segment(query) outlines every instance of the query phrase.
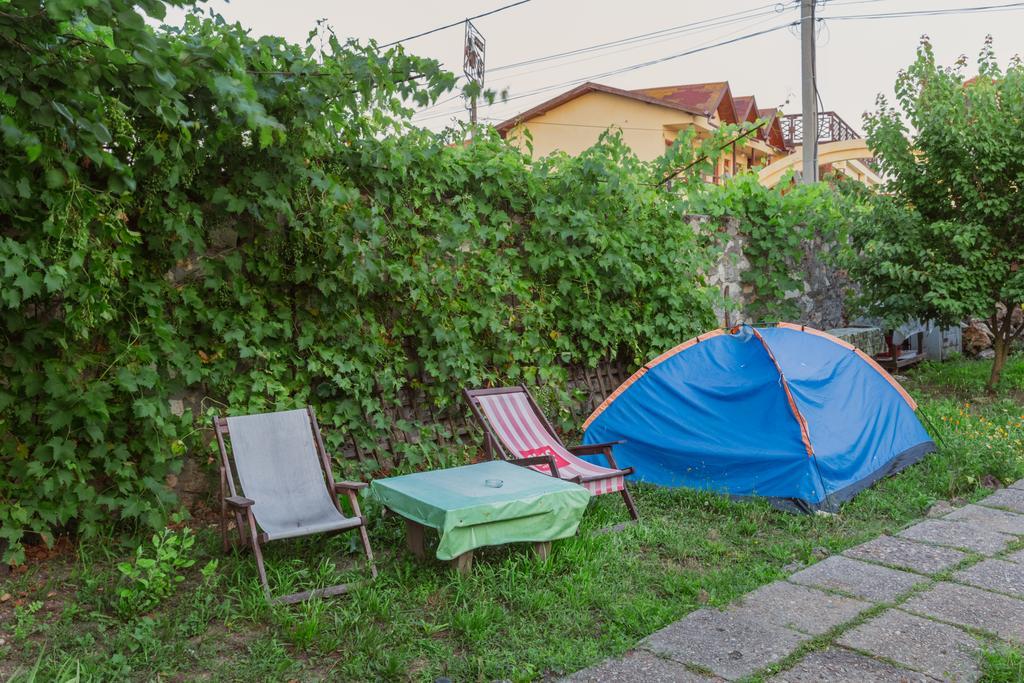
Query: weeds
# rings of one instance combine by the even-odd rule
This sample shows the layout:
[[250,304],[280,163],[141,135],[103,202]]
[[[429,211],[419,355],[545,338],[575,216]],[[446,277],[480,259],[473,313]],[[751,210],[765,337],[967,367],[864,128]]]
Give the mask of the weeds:
[[[117,568],[120,547],[112,540],[104,547],[83,547],[61,582],[79,589],[54,608],[45,597],[58,581],[42,579],[37,566],[0,587],[26,601],[20,612],[0,604],[0,636],[21,632],[0,655],[0,670],[31,670],[45,641],[47,649],[30,680],[158,678],[232,680],[432,680],[443,675],[458,681],[505,679],[527,681],[573,671],[632,648],[641,638],[697,608],[724,605],[746,592],[785,575],[787,565],[807,563],[885,533],[892,533],[919,518],[940,498],[978,499],[997,483],[1024,477],[1020,443],[1024,410],[1009,397],[1018,389],[1010,385],[1007,397],[958,396],[946,386],[929,384],[912,375],[908,383],[939,430],[940,450],[910,469],[861,493],[832,518],[779,513],[760,501],[737,503],[709,493],[638,486],[635,494],[644,520],[616,534],[592,533],[624,518],[621,500],[605,495],[591,503],[578,536],[557,542],[547,562],[536,562],[526,545],[489,548],[478,551],[473,572],[463,579],[438,562],[413,562],[404,552],[404,525],[367,505],[380,576],[343,597],[288,606],[267,606],[249,553],[220,555],[218,537],[209,529],[174,533],[177,543],[147,540],[128,565],[143,576],[150,570],[138,558],[157,559],[158,547],[175,548],[172,559],[164,558],[160,579],[172,594],[142,614],[122,616],[120,588],[147,592]],[[336,536],[267,545],[266,560],[273,584],[282,590],[332,584],[363,568],[346,537]],[[1020,651],[1000,649],[985,658],[986,680],[996,683],[1020,679]],[[1024,359],[1012,358],[1007,377],[1024,376]],[[47,604],[29,615],[28,608],[38,600]]]
[[32,668],[25,672],[17,672],[9,678],[9,683],[40,683],[44,681],[55,683],[80,683],[82,679],[81,664],[76,658],[62,662],[54,671],[48,673],[44,676],[40,675],[45,650],[41,650]]
[[[118,563],[117,568],[126,580],[118,592],[117,610],[124,617],[145,613],[154,608],[174,593],[176,586],[185,579],[181,572],[193,566],[196,561],[188,555],[195,543],[195,536],[188,527],[183,527],[179,533],[167,527],[152,536],[150,545],[137,547],[134,563],[126,562]],[[210,576],[216,571],[217,561],[212,559],[203,569],[203,576]]]
[[1019,683],[1024,680],[1024,651],[1011,647],[1006,647],[997,649],[989,649],[984,652],[982,658],[982,677],[979,683]]
[[13,634],[16,639],[20,640],[24,640],[36,631],[37,627],[37,619],[36,615],[43,606],[43,602],[37,600],[22,606],[16,606],[14,611],[15,621],[13,629]]

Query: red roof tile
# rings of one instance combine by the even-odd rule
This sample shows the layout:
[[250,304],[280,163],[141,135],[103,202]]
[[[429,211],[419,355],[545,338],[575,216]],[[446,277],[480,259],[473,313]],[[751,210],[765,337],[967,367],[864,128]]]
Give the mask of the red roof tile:
[[755,99],[753,95],[749,96],[737,96],[733,98],[734,105],[736,110],[736,114],[739,121],[752,120],[758,118],[758,112]]
[[[723,120],[736,119],[728,82],[713,82],[711,83],[689,84],[642,89],[634,91],[640,93],[695,110],[707,115],[718,113]],[[718,112],[724,101],[727,101],[727,110],[723,112]]]
[[758,110],[758,118],[768,118],[769,122],[766,127],[767,131],[765,137],[767,142],[778,149],[785,149],[785,142],[780,120],[780,111],[776,108],[763,108]]

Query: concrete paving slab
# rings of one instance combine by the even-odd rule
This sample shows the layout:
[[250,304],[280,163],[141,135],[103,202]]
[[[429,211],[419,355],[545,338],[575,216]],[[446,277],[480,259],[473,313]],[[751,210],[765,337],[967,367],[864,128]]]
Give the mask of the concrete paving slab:
[[994,531],[1006,534],[1024,535],[1024,515],[1017,514],[1007,511],[979,505],[967,505],[947,515],[944,519],[958,521],[990,531]]
[[882,536],[847,550],[842,554],[857,559],[876,562],[925,574],[932,574],[943,571],[957,564],[967,557],[966,553],[950,548],[929,545],[891,536]]
[[1020,563],[1024,564],[1024,550],[1020,550],[1006,556],[1004,559],[1013,562]]
[[[955,580],[985,589],[1009,594],[1015,597],[1024,598],[1024,564],[996,559],[988,559],[958,572],[954,576]],[[1023,613],[1020,619],[1024,619]]]
[[934,683],[934,679],[919,673],[896,667],[838,647],[829,647],[809,654],[792,668],[769,679],[769,683]]
[[651,635],[641,643],[641,647],[684,664],[696,665],[728,680],[741,678],[778,661],[789,655],[810,637],[787,628],[766,623],[754,617],[737,612],[724,612],[713,609],[701,609]]
[[972,587],[942,582],[924,593],[914,596],[901,605],[901,609],[955,624],[971,627],[994,634],[1007,641],[1024,644],[1024,601]]
[[1022,479],[1010,485],[1009,488],[1013,489],[1024,490],[1024,479]]
[[961,629],[917,616],[895,609],[891,609],[847,632],[838,639],[838,644],[887,659],[945,681],[976,681],[980,676],[978,657],[979,645],[975,638]]
[[950,547],[970,550],[988,555],[992,555],[1002,551],[1015,540],[1015,536],[987,530],[960,522],[943,519],[927,519],[900,532],[898,536],[912,540]]
[[657,656],[647,651],[639,650],[626,654],[620,658],[609,660],[561,679],[561,683],[711,683],[725,680],[720,678],[707,676],[690,671],[677,662]]
[[746,595],[729,607],[729,612],[740,612],[768,623],[786,627],[813,635],[819,635],[853,619],[864,610],[872,607],[872,603],[828,593],[812,588],[783,581],[776,581]]
[[998,508],[1002,508],[1019,513],[1024,513],[1024,489],[1008,488],[1001,489],[984,499],[978,501],[978,505]]
[[841,556],[832,556],[808,568],[790,576],[789,580],[796,583],[835,591],[877,602],[892,601],[915,586],[926,581],[926,577],[880,566]]

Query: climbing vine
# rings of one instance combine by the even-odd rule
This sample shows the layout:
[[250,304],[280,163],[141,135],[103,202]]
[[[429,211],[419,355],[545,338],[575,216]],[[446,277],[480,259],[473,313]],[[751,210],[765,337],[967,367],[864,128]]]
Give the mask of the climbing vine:
[[720,185],[705,185],[691,195],[691,206],[696,212],[708,215],[717,223],[728,217],[737,220],[745,257],[751,266],[741,274],[743,284],[751,290],[744,313],[757,322],[797,319],[800,313],[796,297],[803,293],[807,258],[817,250],[828,249],[845,242],[848,210],[857,197],[837,191],[830,183],[794,184],[789,177],[771,189],[759,183],[755,173],[745,173],[737,176]]
[[[70,529],[88,537],[113,522],[159,527],[176,504],[168,483],[189,451],[204,458],[206,411],[241,412],[314,404],[332,449],[348,434],[371,453],[391,426],[388,410],[405,390],[442,409],[456,400],[462,386],[493,381],[559,381],[567,364],[589,365],[624,352],[642,360],[713,324],[703,278],[712,257],[705,240],[683,221],[683,195],[659,187],[660,167],[639,162],[614,134],[575,159],[560,155],[533,162],[492,134],[478,131],[468,146],[461,130],[443,137],[408,126],[408,105],[432,102],[456,82],[433,61],[327,37],[305,46],[270,37],[255,38],[215,16],[190,15],[182,28],[151,28],[165,10],[160,0],[10,1],[0,13],[0,512],[0,561],[21,562],[24,539]],[[400,419],[412,450],[433,443],[430,425]],[[199,395],[196,411],[175,409],[177,398]]]
[[[579,155],[531,159],[487,130],[432,133],[409,125],[410,104],[430,104],[456,83],[435,61],[338,39],[326,28],[306,46],[271,37],[257,38],[213,15],[190,14],[181,28],[152,28],[166,8],[160,0],[96,0],[88,2],[10,0],[0,17],[0,562],[21,562],[25,538],[70,530],[87,537],[114,523],[159,527],[176,505],[170,483],[188,453],[204,461],[208,415],[315,405],[331,451],[348,439],[373,456],[361,463],[367,469],[436,451],[439,436],[431,422],[393,416],[405,393],[444,412],[467,385],[519,381],[563,385],[567,368],[625,356],[638,363],[715,324],[705,279],[716,257],[715,235],[693,229],[685,214],[737,215],[746,227],[750,282],[765,307],[794,287],[802,240],[834,222],[836,207],[824,188],[765,189],[743,176],[720,188],[699,181],[731,127],[697,146],[685,135],[654,163],[641,163],[615,133]],[[407,436],[381,454],[382,437],[397,430]]]

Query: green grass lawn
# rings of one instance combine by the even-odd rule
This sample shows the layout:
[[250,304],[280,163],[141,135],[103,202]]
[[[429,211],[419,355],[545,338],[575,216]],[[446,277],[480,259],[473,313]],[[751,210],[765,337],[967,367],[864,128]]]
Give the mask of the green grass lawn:
[[1019,683],[1024,680],[1024,650],[1013,648],[1000,648],[986,651],[983,655],[983,666],[984,676],[981,683]]
[[[471,576],[461,578],[439,562],[416,564],[404,554],[404,526],[369,505],[371,539],[379,560],[380,578],[345,597],[272,609],[264,604],[251,557],[221,555],[216,530],[193,520],[199,538],[191,553],[196,562],[174,594],[150,611],[126,618],[118,615],[118,589],[124,585],[116,565],[134,556],[134,545],[112,539],[90,541],[48,560],[31,562],[25,571],[0,584],[0,680],[111,680],[124,678],[174,680],[428,680],[445,675],[457,681],[534,680],[576,670],[633,647],[642,637],[704,605],[724,605],[745,592],[786,575],[798,563],[809,563],[883,533],[892,532],[923,516],[937,499],[980,499],[991,487],[1024,477],[1024,358],[1014,357],[1000,392],[990,397],[982,392],[989,364],[960,361],[911,370],[906,385],[918,399],[940,450],[923,462],[859,495],[836,516],[802,516],[778,512],[759,502],[734,503],[718,496],[682,490],[635,487],[643,522],[618,533],[596,535],[593,531],[626,518],[620,497],[605,496],[592,502],[578,536],[556,543],[548,561],[536,562],[525,545],[479,550]],[[267,550],[272,583],[280,591],[359,576],[354,534],[326,539],[271,544]],[[995,649],[984,660],[988,681],[1021,680],[1021,652]],[[200,568],[216,557],[217,571],[203,579]],[[338,569],[327,558],[342,558]]]

